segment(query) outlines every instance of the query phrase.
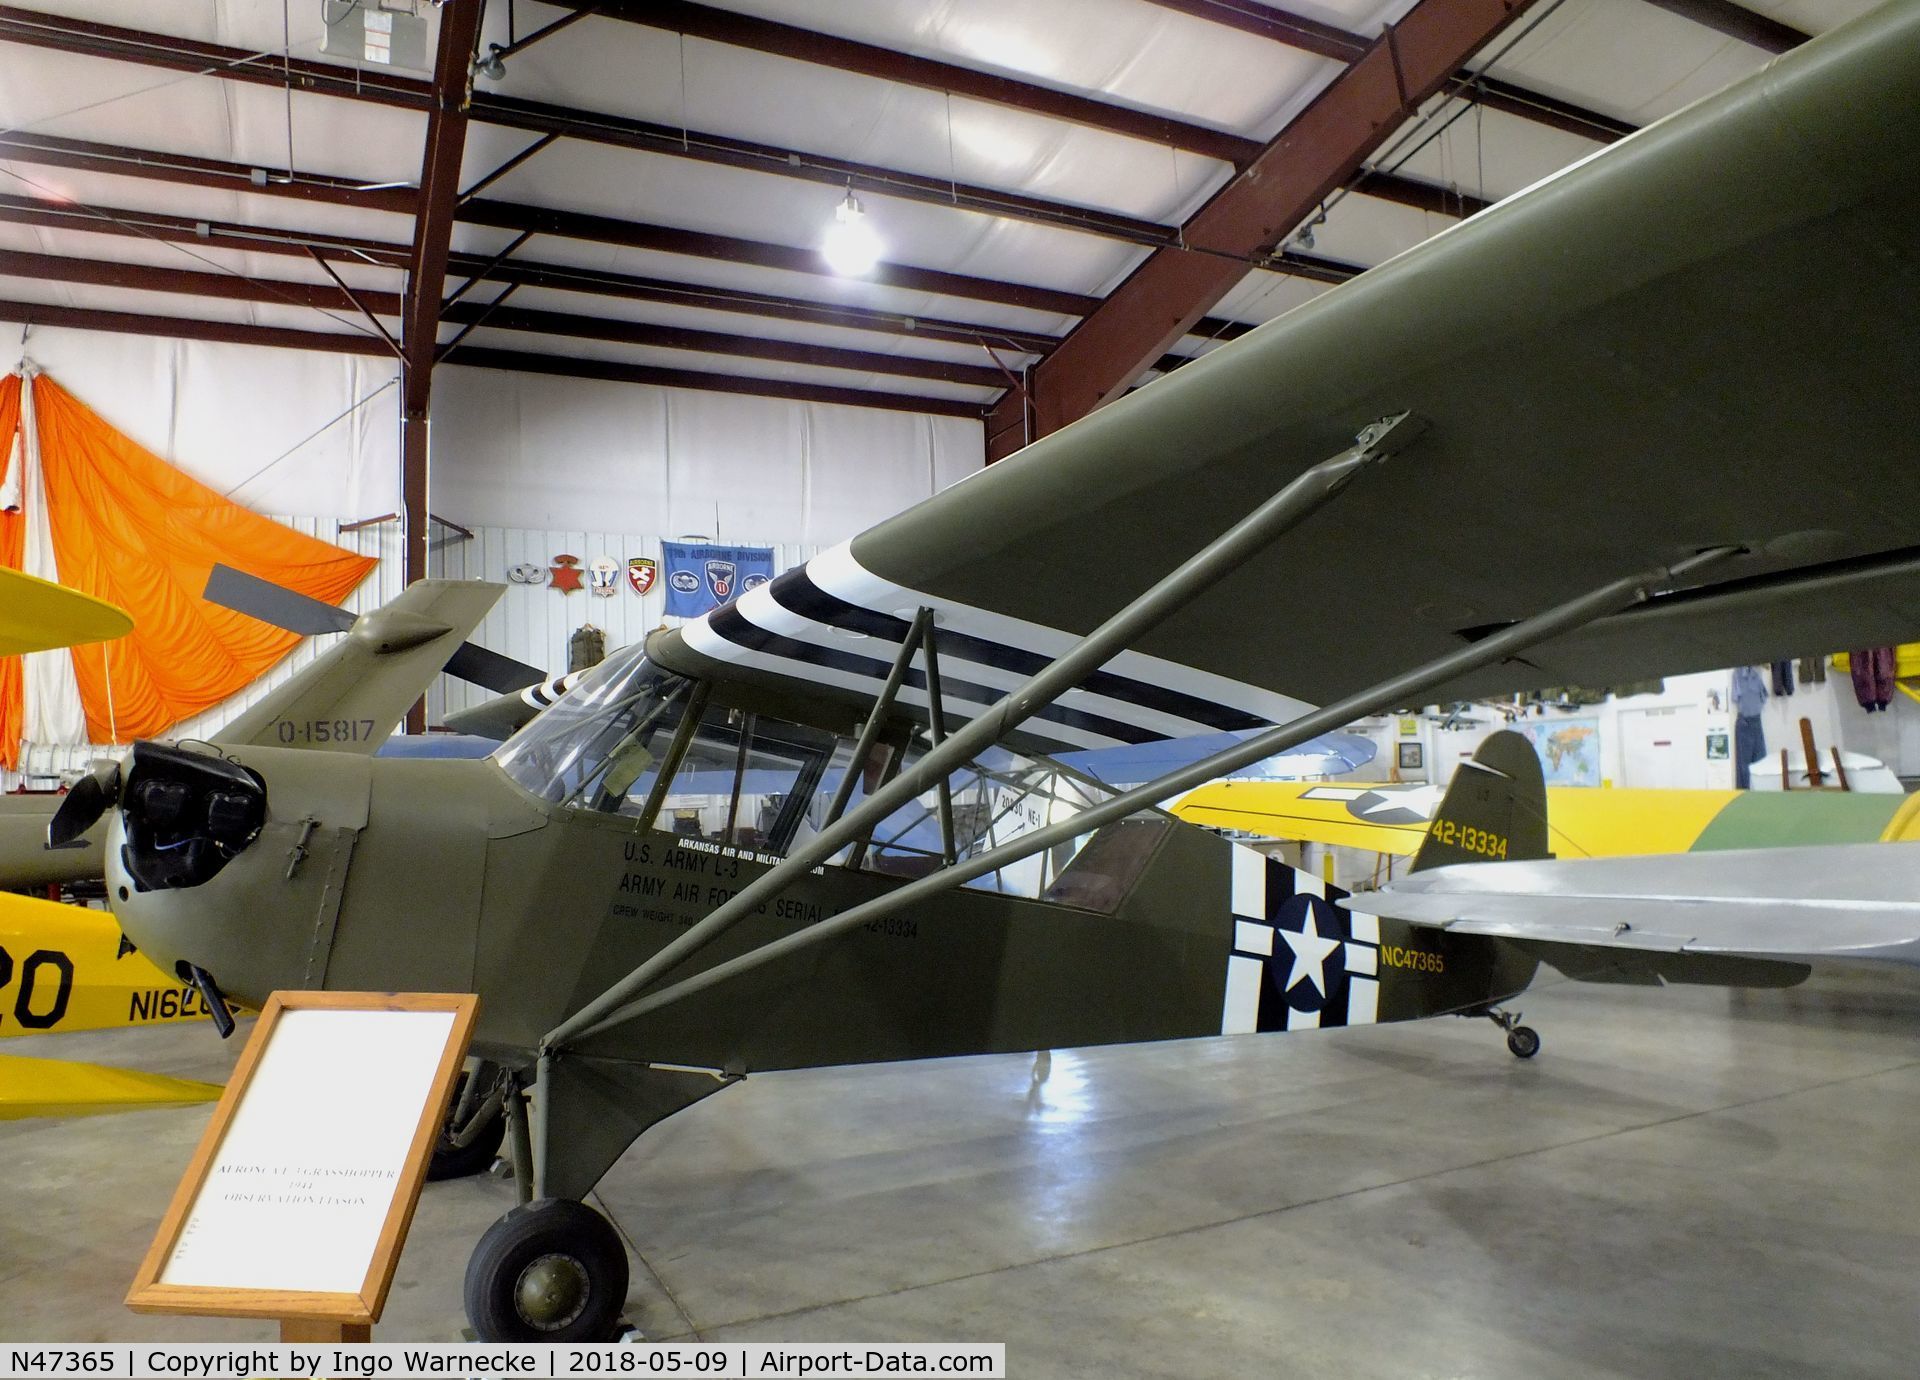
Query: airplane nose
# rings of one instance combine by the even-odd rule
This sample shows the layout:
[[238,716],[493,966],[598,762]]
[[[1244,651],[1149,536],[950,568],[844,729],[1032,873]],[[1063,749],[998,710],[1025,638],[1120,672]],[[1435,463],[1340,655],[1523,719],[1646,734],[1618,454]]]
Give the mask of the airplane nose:
[[260,774],[224,756],[142,740],[131,748],[119,793],[124,844],[120,858],[137,891],[154,891],[194,887],[209,881],[258,836],[267,818],[267,789]]

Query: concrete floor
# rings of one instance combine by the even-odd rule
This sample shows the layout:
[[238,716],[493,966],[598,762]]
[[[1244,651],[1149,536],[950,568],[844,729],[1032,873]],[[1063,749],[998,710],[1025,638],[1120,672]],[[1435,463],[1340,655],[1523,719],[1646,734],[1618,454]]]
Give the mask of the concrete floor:
[[[1409,1377],[1913,1376],[1920,1345],[1920,985],[1878,977],[1825,978],[1788,993],[1550,987],[1521,1004],[1546,1046],[1531,1065],[1512,1060],[1490,1024],[1463,1020],[1054,1054],[1043,1077],[1029,1056],[757,1076],[654,1130],[606,1178],[599,1195],[634,1250],[630,1315],[654,1338],[1006,1340],[1012,1375],[1197,1376],[1268,1373]],[[269,1334],[244,1322],[135,1317],[119,1302],[208,1113],[200,1108],[66,1122],[0,1122],[0,1339],[239,1338]],[[472,1241],[512,1201],[509,1185],[486,1178],[427,1188],[378,1339],[456,1339],[463,1324],[459,1282]],[[8,1048],[218,1078],[230,1056],[201,1028],[9,1042]]]

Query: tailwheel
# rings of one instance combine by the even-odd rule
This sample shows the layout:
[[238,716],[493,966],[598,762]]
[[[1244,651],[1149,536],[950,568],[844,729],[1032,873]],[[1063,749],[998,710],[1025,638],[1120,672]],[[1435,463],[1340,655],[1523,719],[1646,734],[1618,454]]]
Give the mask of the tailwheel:
[[628,1263],[620,1237],[605,1217],[572,1199],[543,1199],[512,1209],[483,1235],[468,1263],[463,1296],[469,1321],[481,1340],[497,1342],[590,1342],[613,1341],[627,1293]]
[[493,1071],[492,1066],[485,1065],[471,1072],[461,1072],[448,1113],[430,1157],[427,1180],[440,1181],[472,1176],[488,1169],[498,1156],[506,1130],[506,1119],[503,1108],[504,1089],[497,1083],[489,1090],[483,1076]]
[[1489,1007],[1478,1011],[1506,1031],[1506,1042],[1511,1053],[1516,1057],[1524,1060],[1533,1058],[1541,1049],[1541,1038],[1535,1029],[1520,1024],[1520,1013],[1504,1011],[1496,1007]]
[[1508,1030],[1506,1038],[1509,1050],[1516,1057],[1522,1059],[1530,1059],[1538,1053],[1541,1046],[1540,1036],[1533,1028],[1522,1025],[1516,1025]]

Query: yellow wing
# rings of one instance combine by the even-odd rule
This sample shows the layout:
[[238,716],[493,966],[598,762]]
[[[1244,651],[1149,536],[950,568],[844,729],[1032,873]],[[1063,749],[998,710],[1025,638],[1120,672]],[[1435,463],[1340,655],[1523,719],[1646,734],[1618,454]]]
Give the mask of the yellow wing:
[[1217,828],[1239,830],[1268,837],[1343,846],[1396,855],[1413,855],[1424,837],[1438,793],[1433,787],[1396,784],[1338,785],[1321,782],[1214,782],[1196,789],[1169,808],[1186,822]]
[[[1424,836],[1439,793],[1434,787],[1399,784],[1347,785],[1300,782],[1216,782],[1199,788],[1171,806],[1172,813],[1188,822],[1290,840],[1361,849],[1399,856],[1413,855]],[[1555,851],[1565,857],[1688,852],[1715,818],[1744,793],[1728,790],[1591,789],[1552,786],[1547,790],[1550,834]]]
[[56,1060],[0,1055],[0,1120],[34,1117],[72,1117],[202,1103],[216,1099],[222,1090],[218,1085],[139,1071]]
[[0,657],[114,639],[126,635],[133,627],[131,617],[116,605],[15,570],[0,568]]
[[184,988],[138,952],[124,945],[117,923],[104,912],[0,893],[0,1002],[0,1037],[145,1025],[204,1017],[208,1012],[197,991]]

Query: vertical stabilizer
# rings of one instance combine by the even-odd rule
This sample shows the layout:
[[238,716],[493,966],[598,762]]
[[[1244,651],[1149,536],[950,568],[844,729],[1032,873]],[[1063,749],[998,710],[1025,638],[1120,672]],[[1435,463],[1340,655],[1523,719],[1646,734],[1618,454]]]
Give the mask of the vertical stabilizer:
[[1485,739],[1473,757],[1456,772],[1412,865],[1413,872],[1461,863],[1551,858],[1548,837],[1546,792],[1542,769],[1534,745],[1519,732],[1499,731]]

